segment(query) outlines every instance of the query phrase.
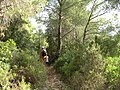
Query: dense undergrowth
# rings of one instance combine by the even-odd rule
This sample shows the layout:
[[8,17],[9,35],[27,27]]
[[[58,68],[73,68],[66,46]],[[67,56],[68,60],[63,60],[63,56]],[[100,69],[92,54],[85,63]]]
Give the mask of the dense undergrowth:
[[46,69],[43,64],[39,61],[39,58],[38,54],[34,51],[27,50],[23,51],[24,50],[18,49],[17,50],[16,45],[14,41],[10,39],[11,40],[9,40],[5,42],[0,42],[0,72],[1,70],[0,77],[0,90],[11,90],[15,89],[20,90],[41,90],[45,87],[47,87],[45,82],[47,78],[46,71]]
[[[120,75],[119,77],[120,71],[120,65],[119,67],[120,61],[120,57],[103,57],[99,46],[95,44],[93,44],[89,46],[85,46],[81,44],[78,45],[74,44],[71,48],[66,50],[65,53],[60,56],[56,62],[54,66],[57,72],[61,73],[62,75],[61,80],[63,80],[66,84],[68,87],[68,89],[66,90],[119,90],[120,84],[119,86]],[[74,48],[74,46],[78,47],[80,48]]]

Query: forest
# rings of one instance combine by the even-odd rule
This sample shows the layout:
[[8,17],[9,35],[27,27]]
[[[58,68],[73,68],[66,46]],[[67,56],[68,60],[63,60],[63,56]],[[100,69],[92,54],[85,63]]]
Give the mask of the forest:
[[[120,90],[120,24],[120,0],[0,0],[0,90]],[[43,62],[40,55],[40,51],[43,46],[47,48],[48,62],[47,64]]]

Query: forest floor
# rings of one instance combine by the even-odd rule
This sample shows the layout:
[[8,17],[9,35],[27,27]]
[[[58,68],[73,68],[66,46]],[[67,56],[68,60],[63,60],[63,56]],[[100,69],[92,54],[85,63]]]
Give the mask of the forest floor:
[[64,84],[63,84],[61,80],[60,82],[60,75],[56,73],[54,68],[52,67],[54,66],[48,66],[47,68],[48,72],[47,70],[48,74],[48,79],[47,84],[51,89],[52,90],[66,90],[64,88]]

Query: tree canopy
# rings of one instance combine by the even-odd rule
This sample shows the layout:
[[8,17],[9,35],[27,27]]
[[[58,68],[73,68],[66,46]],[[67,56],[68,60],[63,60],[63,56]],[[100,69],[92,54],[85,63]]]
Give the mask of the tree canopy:
[[[58,88],[60,90],[119,90],[120,86],[120,40],[120,24],[119,26],[120,19],[119,10],[120,4],[119,0],[0,0],[0,72],[0,90],[54,90],[54,83],[59,82],[63,83],[64,89]],[[43,45],[46,49],[46,54],[48,58],[49,63],[44,62],[46,57],[41,57],[41,49]],[[53,78],[57,78],[62,81],[56,80],[52,80]],[[30,22],[34,19],[33,24]],[[32,25],[36,23],[36,27]],[[42,31],[45,27],[45,32]]]

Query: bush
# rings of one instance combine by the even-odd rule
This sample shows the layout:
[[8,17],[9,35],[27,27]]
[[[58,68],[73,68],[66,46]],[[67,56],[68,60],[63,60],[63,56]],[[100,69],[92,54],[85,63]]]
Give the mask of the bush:
[[102,74],[92,71],[91,71],[86,74],[81,73],[78,71],[76,71],[69,80],[69,86],[71,89],[69,90],[103,90],[103,88],[105,80],[104,76]]
[[[64,76],[65,78],[72,75],[73,73],[79,69],[81,64],[83,64],[84,61],[82,61],[82,60],[85,50],[83,47],[84,47],[81,43],[79,47],[81,47],[79,49],[77,48],[71,47],[71,49],[67,50],[63,55],[59,57],[57,61],[56,61],[54,66],[56,70],[57,71],[61,73],[64,73]],[[80,58],[81,60],[82,62],[80,62]],[[73,46],[75,46],[74,44]]]
[[10,63],[9,65],[10,60],[12,57],[12,51],[16,49],[16,46],[14,45],[16,45],[14,41],[10,39],[11,40],[9,40],[5,42],[0,42],[0,88],[3,90],[10,90],[10,88],[12,84],[10,81],[14,78],[14,77],[11,71],[12,71],[10,68]]
[[107,57],[105,60],[106,64],[105,73],[106,80],[107,78],[106,87],[109,89],[113,89],[111,90],[115,89],[113,90],[118,90],[120,86],[119,82],[120,84],[119,79],[120,81],[120,56],[118,57]]
[[0,62],[0,89],[3,90],[10,90],[10,86],[13,84],[9,81],[13,79],[13,76],[10,69],[10,65],[1,61]]
[[[46,84],[45,82],[47,78],[46,69],[44,65],[40,62],[38,61],[39,57],[37,54],[38,53],[32,53],[29,51],[21,51],[23,50],[14,52],[15,53],[11,63],[11,66],[14,66],[11,68],[15,71],[13,72],[18,74],[17,78],[18,78],[18,76],[21,81],[23,75],[25,78],[25,82],[29,82],[31,85],[33,89],[37,89],[39,90],[44,88],[45,86],[46,88]],[[14,67],[18,66],[17,67],[17,68]]]
[[5,42],[0,42],[0,72],[0,90],[7,90],[16,89],[16,88],[20,90],[31,90],[35,89],[38,90],[42,90],[45,86],[46,88],[46,84],[45,82],[47,78],[46,72],[46,68],[45,67],[42,63],[38,61],[39,59],[39,57],[35,51],[32,51],[28,50],[24,51],[16,49],[16,45],[14,41],[10,39],[11,40],[9,40]]
[[31,90],[31,84],[30,83],[26,83],[24,80],[24,79],[23,77],[21,82],[19,82],[19,88],[18,86],[19,90]]
[[[103,71],[104,73],[104,68],[105,66],[104,61],[101,54],[100,53],[99,48],[96,48],[94,44],[89,47],[85,47],[81,45],[80,48],[75,48],[77,49],[72,48],[72,50],[67,52],[61,57],[60,57],[57,62],[56,60],[55,67],[56,68],[63,74],[62,77],[63,80],[67,81],[67,86],[68,84],[71,89],[72,90],[88,90],[86,89],[95,90],[103,89],[104,84],[105,80]],[[62,66],[59,66],[60,65]]]
[[9,62],[12,57],[12,52],[16,49],[16,45],[15,42],[11,39],[7,40],[9,41],[3,42],[0,41],[0,61],[8,63],[6,62]]

